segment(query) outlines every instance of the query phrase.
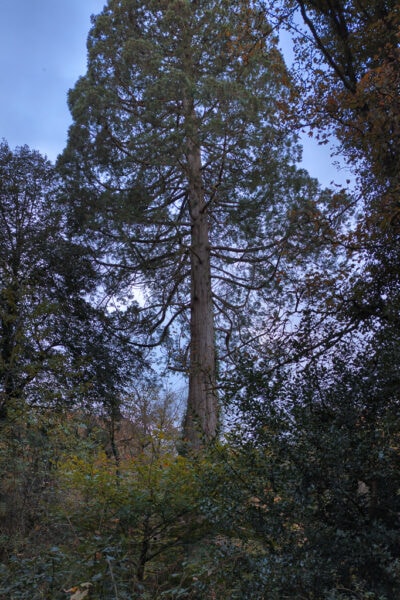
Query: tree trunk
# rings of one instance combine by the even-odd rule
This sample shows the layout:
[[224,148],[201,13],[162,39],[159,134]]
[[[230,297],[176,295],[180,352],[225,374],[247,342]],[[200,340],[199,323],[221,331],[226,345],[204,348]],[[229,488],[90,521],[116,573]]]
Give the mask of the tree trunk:
[[186,114],[188,136],[187,141],[188,195],[191,226],[191,296],[190,319],[190,356],[188,401],[183,434],[190,450],[196,451],[211,441],[217,435],[218,421],[218,400],[216,390],[216,361],[215,338],[211,284],[211,275],[209,229],[207,210],[202,182],[201,150],[198,142],[196,118],[193,106],[188,106],[189,110]]

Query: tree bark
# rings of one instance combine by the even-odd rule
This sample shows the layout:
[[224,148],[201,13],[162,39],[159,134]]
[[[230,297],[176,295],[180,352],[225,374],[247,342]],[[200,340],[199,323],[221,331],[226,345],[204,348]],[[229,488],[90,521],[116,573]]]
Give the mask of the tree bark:
[[211,287],[211,273],[209,227],[207,210],[202,179],[201,149],[197,139],[197,118],[192,103],[185,102],[187,110],[186,116],[188,136],[187,143],[188,199],[191,227],[191,294],[190,317],[190,356],[188,401],[183,430],[184,441],[188,444],[190,450],[198,450],[216,437],[218,426],[218,400],[216,390],[216,358],[214,320]]

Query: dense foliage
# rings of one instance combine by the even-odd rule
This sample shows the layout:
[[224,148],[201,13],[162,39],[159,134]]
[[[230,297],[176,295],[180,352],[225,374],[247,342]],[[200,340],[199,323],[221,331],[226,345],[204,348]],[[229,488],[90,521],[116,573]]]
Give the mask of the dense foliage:
[[[11,151],[5,142],[0,146],[0,600],[248,599],[263,600],[396,600],[400,595],[400,380],[398,208],[398,5],[394,2],[297,1],[267,2],[144,2],[112,0],[94,21],[89,40],[89,71],[69,96],[75,120],[67,148],[57,168],[26,147]],[[178,321],[184,323],[195,242],[191,236],[193,197],[205,200],[217,349],[226,349],[234,369],[224,372],[222,359],[212,376],[225,423],[211,445],[182,446],[178,392],[167,391],[144,361],[160,362],[160,355],[143,355],[137,349],[151,347],[158,326],[172,364],[177,365]],[[295,166],[297,148],[292,128],[306,126],[323,142],[335,139],[336,151],[346,158],[357,176],[352,190],[326,191]],[[271,24],[293,31],[297,56],[291,75],[284,69]],[[185,179],[196,156],[201,159],[204,191],[191,197],[193,180]],[[136,283],[143,283],[146,298],[137,303]],[[184,106],[190,96],[193,102],[189,112]]]
[[82,213],[90,207],[90,214],[84,222],[98,242],[98,253],[108,271],[108,285],[119,292],[136,286],[142,289],[141,319],[149,334],[149,344],[168,339],[175,351],[169,353],[170,364],[188,374],[188,400],[184,434],[194,447],[215,436],[218,428],[217,360],[231,359],[238,345],[256,346],[261,329],[266,332],[278,326],[272,314],[279,303],[293,310],[295,303],[289,292],[281,302],[280,279],[289,280],[293,289],[299,270],[313,253],[309,239],[321,238],[310,224],[310,212],[320,219],[320,229],[328,228],[321,215],[331,195],[320,191],[317,182],[295,166],[299,154],[295,133],[286,126],[279,112],[290,96],[290,80],[269,25],[254,3],[158,1],[114,1],[94,19],[88,40],[88,70],[68,96],[73,119],[66,148],[59,162],[75,211]]

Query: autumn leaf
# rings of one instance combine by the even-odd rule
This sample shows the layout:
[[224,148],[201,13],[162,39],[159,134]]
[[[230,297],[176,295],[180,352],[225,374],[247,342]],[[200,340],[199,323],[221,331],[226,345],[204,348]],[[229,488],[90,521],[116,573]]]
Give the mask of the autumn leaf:
[[72,596],[70,596],[69,600],[82,600],[88,596],[90,588],[93,584],[89,582],[85,582],[77,586],[75,586],[69,589],[70,590],[65,590],[66,593],[71,593],[72,591]]

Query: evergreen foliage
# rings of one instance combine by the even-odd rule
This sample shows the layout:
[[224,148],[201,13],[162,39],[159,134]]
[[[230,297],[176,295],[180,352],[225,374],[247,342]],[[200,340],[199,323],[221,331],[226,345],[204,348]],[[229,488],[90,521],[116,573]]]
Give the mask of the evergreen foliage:
[[215,437],[218,425],[217,379],[215,345],[217,339],[220,362],[240,344],[250,344],[256,328],[273,327],[273,317],[266,317],[283,277],[293,277],[305,255],[298,251],[309,243],[308,213],[320,213],[327,198],[321,198],[317,183],[294,166],[299,154],[295,135],[285,126],[280,109],[290,101],[290,82],[273,33],[256,3],[248,2],[130,2],[110,1],[101,14],[94,18],[88,41],[88,70],[68,96],[73,119],[67,147],[58,163],[72,190],[71,200],[79,213],[91,211],[87,224],[99,239],[100,258],[108,269],[112,290],[144,286],[143,319],[149,333],[157,333],[161,342],[179,323],[182,346],[175,353],[175,367],[189,372],[189,393],[184,435],[194,448]]

